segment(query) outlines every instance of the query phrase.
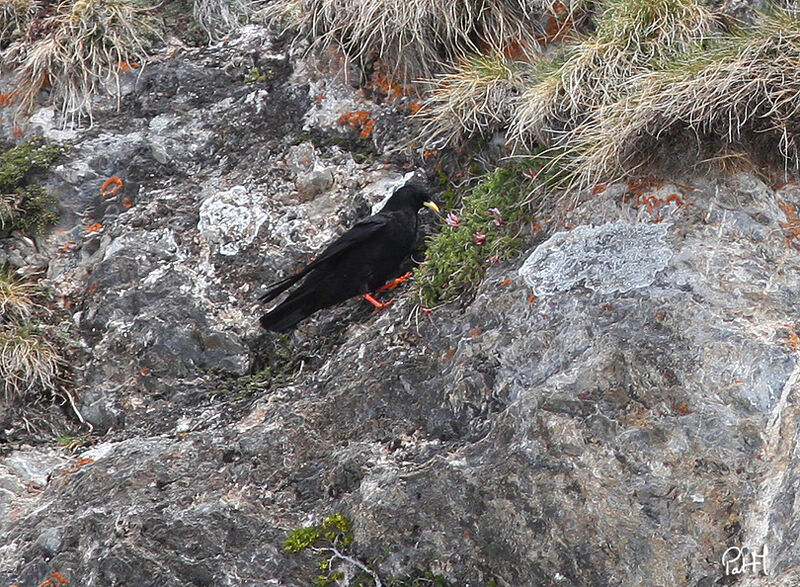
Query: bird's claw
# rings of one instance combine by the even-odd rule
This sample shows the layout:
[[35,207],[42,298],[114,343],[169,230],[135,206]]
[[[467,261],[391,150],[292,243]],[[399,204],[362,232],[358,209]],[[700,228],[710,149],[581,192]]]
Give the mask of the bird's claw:
[[377,293],[388,291],[392,291],[401,284],[409,279],[414,273],[410,271],[403,275],[394,279],[377,289],[376,292]]
[[375,298],[370,294],[364,294],[363,298],[370,303],[375,307],[376,311],[382,310],[390,306],[393,302],[393,300],[389,300],[385,302],[381,302]]

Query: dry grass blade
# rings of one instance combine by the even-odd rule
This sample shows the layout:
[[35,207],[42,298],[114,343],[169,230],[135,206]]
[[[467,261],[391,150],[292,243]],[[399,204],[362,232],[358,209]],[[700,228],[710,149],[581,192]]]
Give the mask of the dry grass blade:
[[10,41],[12,37],[21,34],[22,29],[26,27],[28,21],[35,11],[37,4],[34,0],[2,0],[0,3],[0,46]]
[[77,0],[61,2],[53,15],[42,19],[38,26],[43,33],[32,41],[18,41],[6,50],[6,54],[15,56],[10,65],[17,67],[14,79],[20,111],[25,114],[33,109],[39,92],[50,87],[51,99],[65,115],[65,124],[79,122],[80,118],[87,115],[91,118],[91,98],[101,89],[119,94],[119,77],[125,61],[144,61],[143,36],[156,34],[156,30],[148,17],[149,11],[138,7],[131,0]]
[[37,289],[34,284],[17,280],[10,276],[4,270],[0,270],[0,323],[8,323],[11,319],[18,320],[27,320],[38,305],[33,301],[37,293]]
[[463,137],[469,135],[488,135],[507,126],[516,105],[515,101],[524,85],[527,68],[525,63],[509,59],[500,54],[471,56],[460,61],[451,73],[442,74],[430,83],[434,86],[424,103],[419,115],[426,120],[422,132],[426,144],[432,148],[456,143]]
[[502,50],[511,48],[522,53],[536,51],[538,35],[542,33],[539,23],[548,1],[514,0],[501,0],[490,2],[479,0],[280,0],[266,10],[267,18],[279,20],[292,19],[303,36],[311,40],[315,47],[338,46],[354,59],[365,62],[376,56],[393,68],[393,73],[409,79],[431,76],[441,70],[443,62],[492,49]]
[[13,326],[0,328],[0,376],[6,403],[22,397],[34,389],[39,390],[54,391],[57,382],[60,360],[59,354],[52,344],[29,328],[24,326]]
[[211,39],[217,39],[222,35],[234,29],[246,19],[252,10],[252,2],[245,0],[194,0],[193,7],[193,15],[195,20]]
[[542,64],[536,80],[522,95],[510,134],[518,144],[530,147],[535,143],[562,144],[565,137],[564,132],[580,125],[590,113],[625,94],[631,79],[648,71],[653,60],[677,53],[710,36],[715,28],[718,17],[699,0],[611,0],[605,3],[596,21],[597,29],[594,35],[568,43],[561,55],[548,64]]
[[768,137],[780,153],[786,171],[800,169],[800,26],[800,14],[789,11],[776,11],[765,16],[759,26],[719,40],[710,46],[700,45],[660,63],[657,70],[632,78],[627,95],[595,110],[588,121],[574,130],[569,140],[571,169],[577,182],[583,185],[602,179],[624,176],[632,172],[642,161],[642,140],[656,139],[676,127],[718,137],[727,145],[743,142],[762,142]]

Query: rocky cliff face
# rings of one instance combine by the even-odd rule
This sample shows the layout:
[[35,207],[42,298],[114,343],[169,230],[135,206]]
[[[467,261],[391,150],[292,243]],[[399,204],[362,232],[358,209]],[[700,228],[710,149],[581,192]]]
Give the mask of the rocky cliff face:
[[[77,409],[93,430],[76,454],[28,434],[16,411],[6,417],[0,451],[0,584],[141,585],[310,585],[318,574],[316,554],[284,552],[287,532],[340,511],[351,519],[355,541],[348,548],[342,584],[367,562],[384,581],[439,576],[455,585],[795,585],[800,581],[796,487],[799,472],[797,403],[800,260],[797,238],[800,189],[796,184],[771,185],[752,174],[720,177],[682,175],[632,184],[615,184],[562,204],[522,258],[493,266],[472,299],[425,315],[406,292],[389,310],[375,316],[357,300],[318,314],[287,339],[257,332],[258,293],[390,193],[414,167],[413,137],[396,103],[371,100],[337,75],[315,71],[314,63],[256,26],[205,50],[185,50],[129,76],[122,108],[99,115],[94,129],[61,131],[51,111],[41,110],[26,130],[73,146],[46,178],[64,209],[62,226],[35,250],[12,238],[3,242],[26,264],[47,265],[49,282],[68,302],[82,351],[73,373]],[[720,560],[728,547],[768,548],[769,580],[752,571],[728,576]],[[366,110],[376,122],[367,155],[353,149],[358,130],[339,123],[342,113]],[[116,174],[125,186],[113,197],[100,197],[100,185]]]

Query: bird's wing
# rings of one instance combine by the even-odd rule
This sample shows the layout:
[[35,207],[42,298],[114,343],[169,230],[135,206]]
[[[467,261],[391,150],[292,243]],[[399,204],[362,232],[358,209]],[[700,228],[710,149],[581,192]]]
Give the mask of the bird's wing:
[[267,302],[275,298],[296,283],[311,271],[323,264],[339,256],[350,248],[371,238],[385,227],[390,219],[380,213],[369,217],[359,222],[332,243],[310,263],[299,272],[276,283],[264,294],[259,299],[263,302]]

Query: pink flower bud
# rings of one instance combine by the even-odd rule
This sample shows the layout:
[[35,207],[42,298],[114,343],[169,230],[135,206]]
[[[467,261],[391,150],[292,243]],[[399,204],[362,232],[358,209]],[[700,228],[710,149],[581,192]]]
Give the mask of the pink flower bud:
[[449,212],[445,220],[446,224],[454,228],[460,227],[460,221],[454,212]]

